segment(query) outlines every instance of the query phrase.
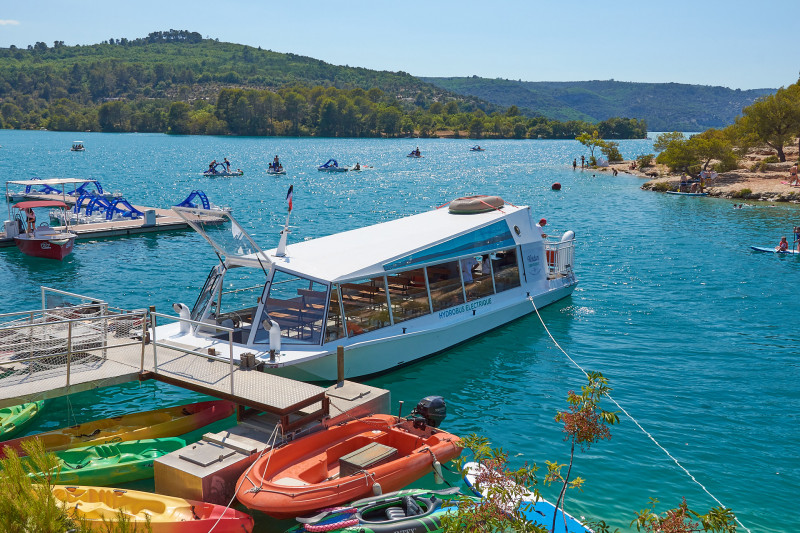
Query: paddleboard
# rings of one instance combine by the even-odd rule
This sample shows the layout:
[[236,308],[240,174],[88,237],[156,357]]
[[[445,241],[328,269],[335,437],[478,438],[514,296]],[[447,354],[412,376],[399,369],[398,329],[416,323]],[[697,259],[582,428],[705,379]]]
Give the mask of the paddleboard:
[[798,253],[797,249],[792,250],[782,251],[778,251],[773,247],[765,247],[751,246],[751,249],[755,251],[769,253],[783,254],[792,255],[797,255]]
[[[555,533],[593,533],[593,530],[585,526],[579,521],[567,513],[563,513],[548,501],[541,498],[536,500],[534,494],[528,493],[520,498],[517,505],[519,511],[529,523],[545,526],[549,530],[553,525],[553,518],[556,517],[556,526]],[[465,471],[464,482],[476,496],[487,497],[484,493],[486,488],[476,486],[476,480],[482,469],[487,467],[474,462],[465,463]],[[513,480],[507,479],[502,483],[514,484]]]

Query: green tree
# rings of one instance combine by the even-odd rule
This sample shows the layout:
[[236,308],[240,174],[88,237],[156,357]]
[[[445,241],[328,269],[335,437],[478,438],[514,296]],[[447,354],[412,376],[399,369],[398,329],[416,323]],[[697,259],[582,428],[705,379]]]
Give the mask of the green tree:
[[650,498],[651,507],[636,513],[636,518],[631,522],[631,526],[635,525],[638,531],[644,531],[648,533],[685,533],[704,532],[735,533],[736,529],[735,517],[730,509],[720,507],[712,508],[707,514],[702,515],[688,508],[685,497],[677,508],[666,511],[661,514],[655,514],[655,506],[658,502],[658,499]]
[[742,110],[743,115],[737,120],[742,132],[746,134],[751,134],[760,141],[776,150],[780,161],[785,163],[784,145],[800,132],[800,87],[796,84],[786,88],[781,88],[774,94],[760,98],[751,105]]
[[177,134],[190,134],[189,123],[190,106],[184,102],[174,102],[170,107],[167,119],[167,123],[168,133]]
[[[561,491],[555,504],[556,508],[561,507],[562,512],[567,488],[577,488],[582,486],[583,480],[578,477],[571,481],[570,478],[573,464],[576,445],[580,446],[582,451],[588,450],[592,444],[602,439],[611,439],[611,434],[608,426],[619,422],[617,413],[603,410],[600,406],[601,400],[609,394],[612,389],[608,385],[608,380],[600,372],[588,372],[588,385],[581,386],[581,394],[569,391],[567,400],[569,405],[568,410],[557,413],[555,420],[563,423],[563,431],[566,435],[564,439],[570,442],[570,457],[568,465],[547,461],[548,473],[545,479],[545,483],[562,483]],[[555,530],[556,515],[554,518],[551,532]],[[567,473],[562,475],[563,466],[567,466]]]
[[482,119],[478,117],[473,117],[469,123],[468,131],[471,138],[475,138],[480,139],[483,135],[484,127],[484,123]]
[[590,164],[592,165],[596,164],[596,159],[594,153],[595,148],[601,147],[605,145],[605,141],[600,136],[598,130],[594,130],[591,135],[585,131],[576,137],[574,138],[590,150]]
[[609,162],[618,162],[623,160],[622,156],[619,150],[619,143],[615,141],[605,141],[604,145],[601,147],[601,151],[607,158]]

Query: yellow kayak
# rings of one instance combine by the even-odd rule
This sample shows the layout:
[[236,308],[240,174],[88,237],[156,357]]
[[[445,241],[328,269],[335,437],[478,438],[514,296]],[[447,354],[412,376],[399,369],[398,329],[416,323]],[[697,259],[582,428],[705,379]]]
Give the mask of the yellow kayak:
[[39,438],[44,444],[47,451],[54,451],[106,443],[179,436],[230,416],[235,411],[235,405],[230,402],[219,400],[196,403],[99,420],[21,438],[0,442],[0,457],[4,457],[6,447],[17,449],[19,455],[24,455],[21,445],[23,441]]
[[218,522],[213,529],[214,533],[251,533],[254,525],[252,517],[245,513],[220,505],[144,492],[111,488],[55,485],[52,489],[53,495],[68,509],[74,510],[77,518],[84,521],[94,529],[106,531],[105,522],[116,520],[120,511],[131,520],[131,526],[143,526],[149,516],[152,533],[207,533]]

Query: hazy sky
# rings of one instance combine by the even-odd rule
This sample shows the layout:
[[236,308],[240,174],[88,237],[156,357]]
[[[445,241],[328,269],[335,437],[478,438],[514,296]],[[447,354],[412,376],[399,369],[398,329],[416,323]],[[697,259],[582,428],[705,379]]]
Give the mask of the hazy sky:
[[477,76],[538,81],[614,80],[646,82],[673,82],[723,86],[742,89],[783,86],[796,82],[800,68],[800,0],[749,2],[734,0],[541,1],[537,0],[390,2],[382,0],[336,1],[200,0],[72,1],[3,1],[0,5],[0,47],[26,47],[40,40],[51,46],[56,39],[68,45],[97,43],[110,38],[138,38],[154,31],[173,29],[196,31],[206,37],[317,58],[338,65],[359,66],[377,70],[404,71],[420,76]]

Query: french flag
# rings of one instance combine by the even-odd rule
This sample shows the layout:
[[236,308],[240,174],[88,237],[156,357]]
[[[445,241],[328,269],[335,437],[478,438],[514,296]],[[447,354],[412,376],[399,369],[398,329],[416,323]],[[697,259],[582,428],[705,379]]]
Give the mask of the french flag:
[[293,192],[293,185],[291,185],[287,193],[286,199],[288,203],[288,211],[291,212],[293,206],[292,202]]

